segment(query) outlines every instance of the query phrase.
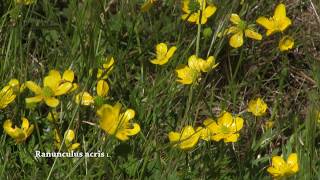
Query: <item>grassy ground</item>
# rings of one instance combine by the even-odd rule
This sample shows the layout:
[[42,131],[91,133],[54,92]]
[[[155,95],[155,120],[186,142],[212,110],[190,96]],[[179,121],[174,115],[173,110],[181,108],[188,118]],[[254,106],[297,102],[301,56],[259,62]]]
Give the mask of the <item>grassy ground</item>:
[[[132,108],[137,112],[133,122],[140,124],[141,132],[124,143],[107,134],[98,127],[97,107],[88,107],[80,106],[73,101],[75,93],[61,97],[57,109],[61,114],[58,122],[54,125],[45,118],[52,109],[42,103],[33,108],[27,108],[24,99],[33,96],[32,91],[26,90],[11,104],[1,111],[0,118],[1,123],[10,118],[20,127],[20,117],[25,115],[36,128],[26,142],[18,144],[1,129],[0,146],[0,179],[181,179],[272,179],[265,169],[271,165],[271,156],[283,154],[286,158],[291,152],[297,152],[299,159],[299,172],[289,179],[320,179],[320,135],[318,117],[320,94],[320,32],[320,3],[314,0],[285,0],[287,15],[294,22],[285,32],[295,38],[295,47],[291,50],[282,54],[278,49],[279,33],[266,38],[264,28],[258,28],[263,37],[262,41],[246,40],[241,48],[235,49],[229,46],[227,37],[217,38],[218,33],[223,31],[229,24],[230,13],[239,13],[242,18],[252,23],[260,16],[272,16],[275,6],[281,1],[269,0],[245,0],[242,6],[238,1],[214,0],[218,10],[198,32],[198,26],[182,20],[181,2],[172,0],[159,1],[146,13],[139,11],[143,0],[101,0],[71,1],[59,0],[52,1],[41,0],[31,5],[17,5],[9,0],[0,4],[0,67],[1,89],[13,78],[17,78],[21,82],[31,80],[40,84],[43,78],[52,68],[62,72],[67,69],[71,69],[75,72],[80,91],[94,92],[96,79],[89,74],[97,71],[106,56],[114,56],[116,65],[108,78],[110,89],[108,97],[104,99],[105,103],[113,104],[119,101],[127,108]],[[238,141],[234,143],[200,141],[195,148],[187,152],[181,151],[170,144],[168,137],[169,131],[179,131],[186,125],[200,126],[207,117],[217,118],[222,111],[240,114],[245,121]],[[63,132],[69,128],[76,131],[76,141],[81,144],[79,151],[86,152],[103,152],[112,157],[96,158],[34,158],[35,151],[55,151],[53,130],[56,125]],[[200,57],[215,56],[219,66],[209,73],[202,75],[200,81],[192,86],[179,84],[174,70],[179,64],[187,64],[187,58],[197,52]],[[162,41],[177,47],[177,51],[165,66],[151,65],[150,60],[154,58],[155,46]],[[258,97],[263,98],[268,105],[267,115],[256,118],[246,111],[249,100]],[[266,129],[265,124],[270,118],[275,123],[273,129]],[[204,36],[202,31],[209,27],[213,33],[209,36]]]

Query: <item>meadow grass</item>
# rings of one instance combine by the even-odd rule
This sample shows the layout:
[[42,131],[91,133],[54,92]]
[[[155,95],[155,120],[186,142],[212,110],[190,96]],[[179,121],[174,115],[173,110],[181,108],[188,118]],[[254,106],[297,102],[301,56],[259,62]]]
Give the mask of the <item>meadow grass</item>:
[[[30,5],[21,5],[9,0],[0,3],[0,67],[1,89],[14,77],[21,82],[31,80],[42,85],[42,79],[50,70],[55,69],[61,72],[71,68],[76,74],[75,80],[79,85],[78,92],[84,91],[95,92],[96,77],[91,74],[96,73],[107,56],[115,57],[115,65],[107,80],[110,87],[108,97],[104,99],[104,103],[113,104],[120,102],[127,108],[135,109],[136,115],[133,121],[140,125],[141,131],[127,141],[123,142],[99,129],[99,119],[96,114],[97,108],[78,105],[74,100],[75,92],[59,98],[61,103],[56,109],[61,113],[55,123],[48,121],[46,117],[53,110],[43,103],[30,108],[26,104],[24,98],[34,96],[31,91],[25,90],[5,109],[0,110],[1,125],[6,119],[11,119],[20,127],[20,117],[25,116],[35,127],[33,133],[24,143],[18,144],[1,129],[0,145],[0,179],[273,179],[266,170],[270,166],[272,156],[283,154],[286,159],[290,153],[297,152],[299,159],[299,172],[287,179],[320,179],[320,124],[318,119],[320,94],[319,90],[320,80],[319,59],[320,29],[320,3],[313,0],[244,0],[244,4],[234,0],[211,0],[218,8],[215,14],[204,25],[195,25],[181,19],[181,2],[173,0],[158,1],[146,13],[139,10],[144,0],[51,0],[40,0]],[[279,33],[266,38],[264,28],[256,27],[263,36],[263,40],[256,41],[246,38],[242,47],[235,49],[229,46],[227,36],[218,36],[230,25],[229,18],[231,13],[237,13],[246,21],[254,23],[259,16],[272,16],[275,6],[282,1],[286,5],[287,15],[294,22],[285,32],[294,37],[295,43],[294,48],[287,52],[279,52],[278,47]],[[244,126],[237,142],[233,143],[199,141],[196,147],[190,151],[186,152],[172,146],[168,138],[169,131],[180,131],[185,125],[200,126],[205,119],[210,117],[216,120],[223,111],[239,114],[244,120]],[[55,151],[53,130],[58,127],[63,133],[68,129],[74,129],[76,133],[76,141],[81,144],[79,152],[104,152],[112,157],[96,158],[35,158],[35,151],[48,152]],[[204,58],[212,54],[220,65],[209,73],[201,74],[201,80],[192,85],[178,84],[175,70],[178,65],[187,64],[188,57],[194,54]],[[177,50],[168,63],[162,66],[151,64],[150,60],[155,57],[155,45],[163,41],[172,46],[176,46]],[[248,101],[261,96],[268,105],[267,115],[260,117],[255,117],[247,111]],[[274,123],[274,127],[268,129],[264,126],[270,118]],[[205,29],[212,29],[212,34],[204,34]]]

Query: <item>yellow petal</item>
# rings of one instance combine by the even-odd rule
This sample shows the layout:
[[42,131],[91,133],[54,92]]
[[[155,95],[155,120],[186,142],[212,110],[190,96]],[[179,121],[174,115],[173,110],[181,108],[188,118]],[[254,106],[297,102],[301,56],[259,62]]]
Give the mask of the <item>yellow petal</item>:
[[16,79],[12,79],[8,82],[8,86],[9,85],[13,88],[18,86],[18,88],[20,84],[18,80]]
[[5,86],[5,87],[1,89],[0,94],[0,109],[2,109],[6,107],[7,107],[7,105],[11,103],[16,97],[16,96],[13,91],[13,88],[10,86],[9,85]]
[[210,130],[208,128],[198,127],[196,130],[196,132],[200,134],[200,139],[207,141],[209,141],[211,136]]
[[126,129],[126,132],[128,136],[131,136],[135,135],[140,132],[140,128],[139,124],[135,123],[133,123],[132,126],[132,128],[128,129]]
[[126,113],[121,114],[120,119],[121,123],[127,123],[132,119],[135,117],[135,111],[132,109],[128,109],[124,112]]
[[3,125],[4,130],[9,136],[14,137],[15,135],[15,129],[12,128],[12,121],[9,119],[5,121]]
[[278,169],[286,169],[284,168],[286,165],[286,163],[282,157],[278,156],[274,156],[273,158],[272,156],[272,166],[276,167]]
[[285,36],[282,38],[281,39],[279,43],[279,47],[280,51],[286,51],[292,49],[294,45],[294,39],[290,36]]
[[268,167],[267,169],[267,173],[268,172],[274,177],[279,177],[283,176],[283,172],[280,170],[274,167]]
[[109,86],[107,82],[103,80],[99,80],[97,84],[97,92],[98,96],[103,96],[101,97],[107,96],[107,95],[109,91]]
[[176,50],[177,49],[176,46],[174,46],[170,48],[166,55],[166,59],[167,57],[168,59],[172,57]]
[[80,147],[80,143],[75,143],[71,145],[68,149],[69,151],[77,149]]
[[74,78],[74,72],[71,70],[66,70],[65,72],[64,70],[63,77],[62,76],[63,80],[70,82],[73,82]]
[[58,78],[59,79],[61,79],[61,75],[60,75],[59,71],[55,70],[50,70],[48,75],[50,76],[54,76]]
[[224,137],[224,141],[225,143],[232,142],[237,142],[239,135],[238,133],[234,134],[229,134],[225,139]]
[[116,105],[112,106],[108,104],[105,104],[98,109],[97,114],[98,114],[100,118],[99,122],[101,130],[102,129],[109,134],[113,135],[120,128],[119,125],[119,117],[121,108],[121,104],[120,103],[116,103]]
[[68,93],[70,89],[71,90],[73,86],[74,85],[70,82],[67,82],[63,83],[56,88],[54,92],[54,96],[58,96]]
[[42,96],[36,96],[34,97],[30,97],[25,99],[26,104],[34,103],[38,103],[38,102],[42,101],[43,97],[42,99]]
[[169,132],[168,137],[169,137],[169,141],[171,142],[175,142],[179,141],[180,137],[180,133],[176,132]]
[[233,122],[230,127],[230,131],[233,133],[240,131],[242,129],[244,120],[240,117],[235,117],[233,120]]
[[122,130],[117,130],[115,135],[116,137],[117,138],[122,141],[125,141],[129,139],[128,134],[127,134],[125,129],[120,129]]
[[291,172],[292,171],[295,173],[299,171],[298,158],[297,154],[295,153],[291,153],[293,154],[290,154],[287,160],[287,163],[290,168],[291,168]]
[[253,39],[258,40],[262,40],[262,35],[250,29],[246,29],[245,32],[245,36],[250,38]]
[[255,21],[262,26],[266,29],[267,29],[267,31],[266,35],[268,36],[274,33],[275,31],[276,33],[276,26],[274,20],[271,20],[265,17],[260,17]]
[[24,118],[21,118],[22,122],[21,129],[26,132],[29,128],[29,122],[26,118],[22,117]]
[[44,79],[44,87],[48,87],[53,91],[55,91],[58,87],[61,81],[60,73],[58,77],[58,75],[55,74],[57,73],[50,73],[53,75],[46,76]]
[[227,127],[231,127],[233,122],[233,118],[231,114],[228,112],[224,112],[218,119],[218,123],[219,127],[221,125]]
[[161,58],[165,57],[165,56],[167,53],[167,45],[164,43],[160,43],[156,45],[156,51],[157,59],[161,59]]
[[188,14],[190,13],[189,6],[190,0],[183,0],[182,3],[182,8],[183,12],[184,12]]
[[224,134],[218,134],[211,136],[211,139],[214,141],[220,142],[219,141],[226,138],[226,135]]
[[276,20],[280,20],[286,17],[286,8],[284,4],[280,3],[281,4],[278,4],[276,8],[274,13],[274,17]]
[[46,104],[50,107],[54,107],[53,108],[59,105],[59,100],[53,97],[45,97],[44,100]]
[[207,18],[211,17],[216,11],[217,9],[217,7],[213,5],[208,5],[210,6],[207,6],[203,12],[203,16]]
[[32,133],[34,129],[34,125],[33,124],[27,129],[26,134],[26,136],[29,137]]
[[188,66],[192,69],[194,69],[198,71],[199,72],[201,71],[202,63],[203,60],[202,59],[197,57],[196,55],[193,55],[189,57],[188,62]]
[[194,128],[191,126],[187,126],[182,129],[181,133],[180,142],[181,140],[180,146],[179,144],[180,149],[184,150],[188,150],[193,148],[197,143],[200,137],[200,134],[195,132]]
[[75,134],[73,130],[70,129],[66,131],[64,135],[65,139],[65,144],[67,145],[71,144],[71,143],[74,139],[75,138]]
[[238,31],[238,32],[234,34],[230,37],[229,42],[230,46],[234,48],[238,48],[242,46],[243,44],[243,33],[242,31]]
[[36,94],[41,94],[42,92],[41,88],[35,83],[32,81],[28,81],[24,84],[26,84],[27,88],[34,92]]
[[241,20],[238,14],[233,14],[235,13],[231,14],[230,19],[230,20],[233,24],[238,25],[241,21]]
[[212,119],[206,119],[203,123],[210,131],[212,134],[220,133],[220,128],[216,122]]

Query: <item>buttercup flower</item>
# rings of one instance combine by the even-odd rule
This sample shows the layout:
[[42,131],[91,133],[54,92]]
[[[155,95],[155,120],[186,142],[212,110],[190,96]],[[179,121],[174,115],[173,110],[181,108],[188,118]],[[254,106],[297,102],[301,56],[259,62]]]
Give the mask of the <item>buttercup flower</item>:
[[104,68],[100,69],[99,67],[97,74],[97,78],[100,79],[105,79],[103,80],[107,79],[112,70],[113,70],[115,61],[113,57],[106,57],[105,59],[105,63],[103,63],[102,67]]
[[16,97],[15,92],[14,94],[13,88],[9,85],[5,86],[5,87],[1,89],[0,94],[0,109],[4,109],[6,107],[12,102],[13,102]]
[[260,17],[255,21],[262,26],[267,30],[266,35],[268,36],[276,32],[281,32],[285,31],[286,28],[292,24],[291,20],[286,16],[286,9],[285,5],[281,3],[282,4],[277,5],[273,17],[268,18],[264,17]]
[[252,113],[256,116],[263,116],[266,112],[267,108],[268,108],[266,103],[260,98],[258,98],[254,100],[250,100],[249,102],[247,111]]
[[205,60],[196,56],[197,55],[193,55],[189,57],[188,61],[188,65],[190,68],[195,69],[199,72],[208,72],[213,69],[217,67],[219,63],[215,63],[215,58],[212,56],[210,56]]
[[140,128],[139,124],[130,122],[134,117],[136,112],[132,109],[128,109],[123,113],[119,112],[121,111],[121,104],[117,102],[114,106],[108,105],[110,104],[105,104],[100,107],[97,112],[97,114],[100,118],[100,128],[104,130],[107,133],[111,135],[115,135],[115,137],[122,141],[125,141],[129,139],[129,136],[131,136],[135,135],[140,132]]
[[230,142],[235,142],[237,141],[239,136],[240,136],[238,132],[242,129],[244,120],[240,117],[232,117],[231,113],[225,112],[219,117],[217,122],[211,119],[206,119],[203,124],[210,130],[211,134],[211,140],[218,141],[222,140],[223,139],[225,143]]
[[290,36],[284,36],[284,38],[283,36],[279,42],[279,47],[280,51],[286,51],[292,49],[294,45],[294,39]]
[[208,59],[207,60],[203,60],[203,59],[196,56],[197,55],[193,55],[189,57],[188,62],[188,66],[184,65],[182,65],[178,66],[176,70],[175,70],[179,79],[177,81],[183,84],[191,84],[195,83],[198,79],[202,71],[203,72],[208,72],[218,66],[218,63],[215,63],[215,58],[212,56],[208,57]]
[[29,126],[29,120],[23,117],[24,118],[21,118],[22,122],[21,128],[18,128],[16,125],[13,129],[12,125],[12,121],[9,119],[4,122],[3,126],[5,133],[6,133],[11,137],[16,140],[16,143],[20,143],[25,141],[31,134],[33,132],[34,126],[34,125]]
[[[65,142],[63,143],[67,146],[66,147],[68,150],[69,151],[75,150],[79,148],[80,147],[80,143],[73,143],[73,142],[75,138],[75,134],[73,130],[70,129],[66,131],[64,135]],[[54,133],[55,137],[55,145],[57,149],[60,149],[61,143],[61,139],[59,134],[57,130],[55,129]]]
[[189,66],[183,65],[185,66],[178,66],[176,70],[175,70],[179,79],[177,81],[181,83],[182,84],[192,84],[197,81],[198,78],[200,74],[200,72],[195,69],[189,67]]
[[141,9],[141,11],[144,12],[148,11],[153,5],[156,1],[157,0],[147,0],[142,4]]
[[26,102],[27,104],[32,103],[37,103],[43,101],[49,106],[51,107],[55,107],[59,105],[59,100],[54,97],[59,96],[66,94],[73,88],[72,80],[73,82],[73,78],[71,78],[70,73],[64,73],[62,79],[59,72],[55,70],[51,70],[48,76],[45,77],[43,83],[43,88],[40,88],[37,84],[32,81],[27,81],[26,84],[27,87],[36,94],[36,96],[28,98],[26,98]]
[[76,103],[79,104],[86,106],[88,106],[94,103],[94,99],[89,93],[85,91],[86,92],[82,92],[76,95],[75,100]]
[[262,39],[262,35],[254,31],[253,25],[247,25],[247,22],[244,21],[240,19],[239,15],[235,14],[231,14],[230,21],[232,22],[233,26],[232,26],[226,30],[226,34],[232,34],[232,35],[229,40],[229,44],[234,48],[238,48],[242,46],[243,44],[243,35],[249,38],[257,40],[261,40]]
[[168,49],[167,45],[164,43],[159,43],[158,45],[157,43],[156,50],[156,59],[151,60],[150,62],[154,64],[163,65],[167,63],[168,61],[173,55],[177,48],[176,47],[176,46],[171,47],[168,51]]
[[267,170],[274,178],[279,179],[277,178],[282,178],[290,176],[298,172],[299,170],[298,158],[296,153],[291,153],[288,158],[286,163],[284,160],[281,156],[276,156],[272,157],[272,166],[270,166]]
[[182,150],[189,150],[193,148],[197,143],[200,137],[200,133],[197,133],[192,126],[187,126],[183,128],[180,133],[178,132],[169,132],[168,136],[170,141],[170,142],[176,144],[173,146],[177,146]]
[[[206,6],[206,0],[183,0],[182,5],[182,10],[185,14],[182,15],[182,19],[185,20],[190,21],[188,22],[199,24],[199,23],[204,24],[208,21],[206,20],[213,15],[217,9],[216,6],[212,5],[210,5]],[[199,5],[199,9],[198,7],[190,7],[193,6],[197,3]]]

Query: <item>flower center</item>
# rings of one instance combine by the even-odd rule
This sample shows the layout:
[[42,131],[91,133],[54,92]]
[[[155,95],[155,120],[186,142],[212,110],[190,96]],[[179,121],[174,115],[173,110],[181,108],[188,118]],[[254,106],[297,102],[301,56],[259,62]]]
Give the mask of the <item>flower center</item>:
[[221,126],[221,132],[224,134],[229,134],[230,132],[229,128],[225,126]]
[[51,97],[55,94],[54,93],[50,87],[46,86],[43,88],[43,95],[46,97]]

